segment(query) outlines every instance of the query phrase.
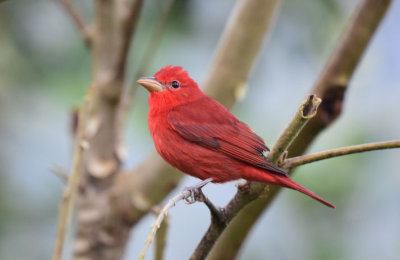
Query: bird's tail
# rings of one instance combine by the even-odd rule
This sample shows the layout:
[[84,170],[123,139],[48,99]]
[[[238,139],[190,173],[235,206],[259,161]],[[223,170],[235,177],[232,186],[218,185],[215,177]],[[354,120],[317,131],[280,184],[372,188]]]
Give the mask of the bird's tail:
[[303,187],[295,182],[289,178],[284,176],[280,176],[278,177],[279,181],[279,184],[284,187],[290,188],[298,191],[304,194],[309,196],[314,199],[332,208],[336,208],[334,205],[323,199],[309,190]]

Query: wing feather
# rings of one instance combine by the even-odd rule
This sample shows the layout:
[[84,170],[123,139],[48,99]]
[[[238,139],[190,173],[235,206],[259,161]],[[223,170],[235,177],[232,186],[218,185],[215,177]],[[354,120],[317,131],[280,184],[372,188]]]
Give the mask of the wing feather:
[[264,153],[269,150],[263,139],[254,133],[252,129],[242,122],[237,119],[228,111],[229,114],[225,115],[225,119],[215,118],[209,115],[201,116],[197,113],[193,113],[188,107],[183,108],[172,111],[168,115],[168,121],[171,127],[177,131],[182,137],[189,141],[197,143],[209,149],[217,150],[235,159],[251,165],[265,169],[273,173],[288,176],[284,170],[273,164],[265,157]]

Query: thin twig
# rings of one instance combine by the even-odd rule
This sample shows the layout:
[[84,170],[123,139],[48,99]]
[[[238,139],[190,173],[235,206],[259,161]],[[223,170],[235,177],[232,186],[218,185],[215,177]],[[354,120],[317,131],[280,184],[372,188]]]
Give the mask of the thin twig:
[[308,164],[313,162],[330,158],[342,156],[356,153],[360,153],[369,151],[386,149],[399,148],[400,146],[400,141],[389,141],[385,142],[381,142],[365,144],[357,145],[346,147],[329,150],[312,154],[294,157],[285,160],[282,166],[287,169],[292,169],[301,165]]
[[166,243],[167,236],[169,224],[169,219],[166,215],[160,226],[160,228],[159,228],[155,238],[156,242],[155,243],[155,254],[154,259],[157,260],[162,260],[164,259],[164,255]]
[[167,23],[168,18],[172,11],[176,0],[168,0],[168,1],[163,8],[157,20],[154,28],[152,32],[146,48],[143,56],[137,70],[135,74],[135,78],[134,83],[140,77],[142,77],[144,72],[146,71],[154,57],[157,48],[160,44],[164,29]]
[[93,84],[89,89],[85,97],[84,102],[80,110],[78,122],[78,130],[75,142],[73,165],[66,189],[64,191],[59,211],[59,215],[55,242],[52,259],[57,260],[61,259],[65,237],[70,221],[70,217],[74,200],[81,176],[83,164],[83,155],[84,151],[87,147],[85,139],[85,133],[90,105],[93,97],[94,89]]
[[72,3],[71,0],[60,0],[60,4],[64,7],[71,17],[75,23],[83,38],[86,45],[90,48],[91,46],[92,35],[92,31],[89,26],[75,7]]
[[68,183],[68,174],[67,170],[58,165],[55,165],[50,168],[50,171],[60,178],[63,182],[64,184]]
[[114,71],[118,74],[116,77],[120,77],[125,74],[126,64],[129,55],[130,46],[132,37],[134,34],[138,23],[144,0],[125,0],[120,2],[119,11],[117,18],[118,24],[117,22],[118,29],[117,40],[115,50],[113,50],[115,53],[115,67]]
[[156,233],[164,219],[167,215],[169,210],[176,205],[176,203],[180,201],[180,200],[184,200],[190,197],[191,196],[191,192],[187,190],[184,190],[171,199],[169,201],[162,209],[159,214],[152,226],[150,233],[147,238],[145,242],[145,245],[141,252],[139,256],[139,260],[143,260],[145,257],[148,248],[152,242]]
[[134,77],[134,84],[132,85],[127,84],[124,89],[122,96],[122,101],[120,109],[120,116],[121,124],[125,120],[126,116],[132,105],[132,101],[138,88],[134,86],[138,78],[142,77],[145,72],[149,66],[155,55],[157,49],[160,44],[162,35],[168,18],[173,9],[174,4],[176,0],[168,0],[159,16],[157,20],[154,28],[152,32],[143,56],[142,57],[137,70]]
[[139,257],[140,260],[143,260],[146,254],[147,249],[152,242],[156,233],[160,226],[164,218],[167,216],[169,209],[176,205],[180,200],[185,200],[189,204],[195,203],[197,201],[204,201],[205,197],[201,192],[201,188],[214,180],[212,178],[208,178],[190,187],[185,188],[184,190],[174,197],[163,207],[154,223],[153,223],[151,231],[149,235],[146,240],[145,245]]

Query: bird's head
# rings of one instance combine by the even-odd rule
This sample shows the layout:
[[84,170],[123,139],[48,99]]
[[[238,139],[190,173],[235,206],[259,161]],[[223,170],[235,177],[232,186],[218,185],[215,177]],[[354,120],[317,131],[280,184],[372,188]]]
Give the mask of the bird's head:
[[165,67],[160,70],[152,77],[144,77],[136,81],[150,92],[150,102],[154,102],[167,104],[171,106],[177,105],[193,101],[203,94],[202,93],[197,84],[188,74],[182,67],[169,65]]

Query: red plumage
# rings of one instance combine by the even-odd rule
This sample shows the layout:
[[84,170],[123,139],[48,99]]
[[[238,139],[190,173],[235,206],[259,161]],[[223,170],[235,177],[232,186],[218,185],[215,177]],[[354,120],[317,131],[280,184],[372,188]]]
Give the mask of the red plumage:
[[219,103],[202,92],[197,85],[181,67],[166,66],[155,74],[153,78],[143,78],[137,81],[150,91],[149,104],[150,108],[148,119],[150,131],[157,151],[169,164],[185,173],[201,179],[213,178],[214,182],[221,183],[242,178],[249,181],[263,182],[297,190],[317,200],[330,207],[335,208],[335,206],[328,202],[291,180],[286,172],[272,163],[263,154],[269,150],[263,139],[256,135],[251,128],[236,118],[232,113]]

